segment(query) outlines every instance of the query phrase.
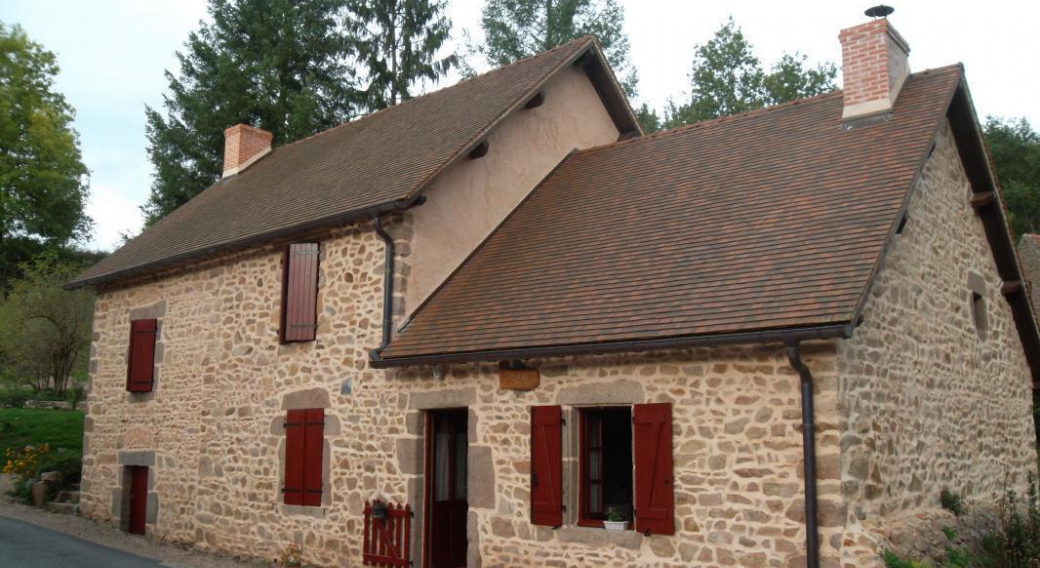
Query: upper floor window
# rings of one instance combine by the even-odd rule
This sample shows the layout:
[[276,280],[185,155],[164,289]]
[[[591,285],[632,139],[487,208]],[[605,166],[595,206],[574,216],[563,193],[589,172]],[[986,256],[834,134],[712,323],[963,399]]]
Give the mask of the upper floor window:
[[971,290],[970,309],[972,320],[977,334],[980,339],[985,339],[988,329],[988,322],[985,280],[979,275],[971,272],[968,277],[968,288]]
[[283,273],[280,338],[283,343],[310,341],[315,339],[316,330],[319,247],[319,243],[296,243],[286,246],[283,255]]
[[127,379],[127,390],[132,393],[141,392],[152,392],[154,383],[155,346],[158,328],[156,319],[142,319],[131,321]]

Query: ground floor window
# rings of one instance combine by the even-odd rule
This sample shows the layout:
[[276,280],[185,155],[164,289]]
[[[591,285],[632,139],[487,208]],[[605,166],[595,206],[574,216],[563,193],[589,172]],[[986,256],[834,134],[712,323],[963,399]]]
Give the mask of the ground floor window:
[[[577,429],[565,429],[566,421],[560,406],[535,406],[531,408],[531,494],[531,520],[533,524],[556,527],[562,525],[567,504],[575,505],[577,512],[570,521],[582,526],[602,527],[613,509],[622,520],[631,521],[634,529],[645,534],[674,534],[674,490],[672,448],[672,407],[668,402],[617,407],[579,407],[569,409],[568,416],[578,419]],[[578,461],[575,481],[577,497],[564,493],[563,466],[563,447],[574,447],[577,451],[568,457]],[[577,439],[564,445],[563,437],[576,435]]]
[[288,410],[284,424],[286,435],[284,466],[283,500],[286,505],[321,506],[323,489],[324,417],[324,409],[307,409],[305,410]]
[[632,417],[630,407],[608,407],[604,408],[588,408],[580,410],[580,511],[579,524],[585,526],[602,526],[602,522],[612,510],[627,520],[632,520],[633,500],[633,472]]

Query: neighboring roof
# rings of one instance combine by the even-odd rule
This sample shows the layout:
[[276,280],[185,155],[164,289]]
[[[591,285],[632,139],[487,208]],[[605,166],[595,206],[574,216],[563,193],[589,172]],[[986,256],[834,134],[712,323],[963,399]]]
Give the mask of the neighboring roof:
[[554,49],[342,125],[297,142],[279,147],[240,174],[215,184],[79,276],[69,286],[80,286],[114,280],[209,253],[327,224],[343,222],[382,208],[388,209],[417,195],[440,171],[472,150],[504,117],[531,99],[556,72],[573,63],[583,65],[620,132],[639,135],[639,126],[592,37],[583,37]]
[[841,92],[578,152],[563,161],[414,315],[402,333],[374,361],[375,366],[521,358],[528,356],[635,349],[638,343],[677,338],[743,337],[783,330],[852,330],[873,279],[963,75],[959,65],[912,75],[906,83],[888,120],[843,129]]

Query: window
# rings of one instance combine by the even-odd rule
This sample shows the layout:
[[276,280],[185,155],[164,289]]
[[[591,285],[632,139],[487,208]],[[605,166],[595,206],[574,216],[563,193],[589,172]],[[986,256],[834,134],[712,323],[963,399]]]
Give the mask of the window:
[[[629,407],[597,407],[577,409],[578,424],[576,445],[578,462],[576,510],[575,521],[582,526],[600,526],[611,506],[634,523],[634,530],[648,534],[674,534],[674,512],[671,403],[639,404]],[[560,406],[532,406],[531,461],[531,518],[533,524],[556,527],[563,523],[564,499],[562,492],[562,411]]]
[[987,328],[987,316],[985,299],[983,295],[977,292],[972,292],[971,306],[973,322],[977,333],[980,339],[985,339]]
[[283,275],[280,338],[283,343],[310,341],[315,340],[318,276],[319,245],[315,243],[297,243],[286,246],[283,255]]
[[612,508],[628,520],[632,519],[633,505],[632,496],[633,482],[632,419],[630,407],[592,408],[580,410],[580,509],[579,525],[602,527],[602,522]]
[[985,340],[988,329],[988,324],[986,300],[986,283],[982,276],[973,272],[968,274],[968,289],[971,290],[970,308],[972,321],[979,339]]
[[152,392],[154,383],[154,365],[155,347],[157,332],[157,320],[153,319],[131,320],[129,355],[128,359],[127,390],[133,393]]
[[289,410],[284,425],[286,431],[284,484],[282,490],[285,505],[321,506],[322,491],[324,440],[324,409]]

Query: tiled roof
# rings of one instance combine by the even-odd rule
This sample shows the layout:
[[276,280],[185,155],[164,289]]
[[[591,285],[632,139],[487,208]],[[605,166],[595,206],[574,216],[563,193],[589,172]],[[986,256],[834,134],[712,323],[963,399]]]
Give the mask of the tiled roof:
[[385,362],[415,357],[726,334],[850,323],[855,318],[886,245],[960,79],[960,66],[915,74],[907,80],[889,120],[843,129],[841,92],[578,152],[565,159],[419,310],[402,333],[380,355]]
[[584,37],[544,53],[348,123],[294,143],[281,146],[237,176],[218,182],[76,278],[71,285],[84,285],[117,278],[226,247],[246,243],[290,231],[336,221],[413,196],[440,171],[479,142],[508,112],[530,99],[555,72],[587,53],[595,45],[592,37]]

